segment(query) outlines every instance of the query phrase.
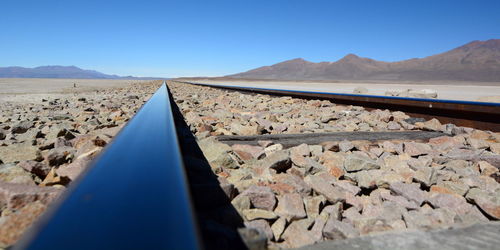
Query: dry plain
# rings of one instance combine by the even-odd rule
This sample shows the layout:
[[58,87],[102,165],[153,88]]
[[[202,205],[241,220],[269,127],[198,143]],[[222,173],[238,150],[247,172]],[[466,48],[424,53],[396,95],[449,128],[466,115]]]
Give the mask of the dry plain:
[[25,78],[0,78],[0,102],[5,101],[12,101],[16,102],[41,100],[41,98],[50,94],[53,96],[63,96],[67,94],[73,94],[111,88],[122,87],[128,86],[135,83],[148,82],[145,80],[115,79],[59,79]]
[[365,87],[370,95],[383,95],[387,91],[402,91],[408,89],[416,90],[431,89],[437,91],[439,99],[473,101],[500,102],[500,82],[413,82],[361,81],[357,82],[351,81],[327,82],[323,81],[319,82],[309,81],[274,81],[270,80],[266,81],[262,80],[249,81],[245,80],[221,80],[199,79],[194,79],[192,82],[204,83],[218,85],[232,85],[248,87],[255,87],[296,90],[309,91],[316,91],[338,93],[353,93],[353,90],[358,87]]

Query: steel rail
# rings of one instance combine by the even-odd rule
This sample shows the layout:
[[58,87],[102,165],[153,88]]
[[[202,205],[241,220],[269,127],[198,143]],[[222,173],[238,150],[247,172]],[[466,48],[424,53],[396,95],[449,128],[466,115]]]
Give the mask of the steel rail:
[[171,99],[165,82],[128,123],[105,150],[83,174],[72,184],[54,207],[44,215],[34,228],[16,245],[16,249],[201,249],[201,244],[186,181],[186,177],[172,113]]
[[337,93],[293,90],[253,87],[248,87],[190,82],[179,81],[178,82],[196,85],[238,91],[275,95],[289,96],[312,99],[327,99],[339,104],[356,105],[365,107],[369,109],[388,109],[394,111],[402,111],[411,116],[418,117],[422,117],[428,119],[435,118],[439,119],[442,123],[452,123],[461,126],[471,127],[479,129],[490,130],[496,132],[500,132],[500,103],[479,102],[467,101],[435,99],[415,98],[384,96]]

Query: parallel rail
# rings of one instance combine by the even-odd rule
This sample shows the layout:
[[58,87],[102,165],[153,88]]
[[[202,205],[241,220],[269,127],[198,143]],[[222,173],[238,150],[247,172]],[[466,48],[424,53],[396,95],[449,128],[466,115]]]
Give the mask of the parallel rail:
[[191,82],[181,82],[183,83],[216,88],[239,91],[274,95],[289,96],[312,99],[326,99],[338,104],[356,105],[365,107],[369,109],[388,109],[394,111],[401,111],[411,116],[420,117],[427,119],[436,118],[443,123],[452,123],[461,126],[469,127],[497,132],[500,132],[500,103],[477,102],[452,100],[412,98],[370,95],[365,95],[338,93],[290,90],[266,88],[208,84]]
[[171,105],[171,100],[165,82],[150,99],[128,123],[100,156],[65,193],[64,197],[40,221],[34,228],[15,248],[21,249],[200,249],[201,245],[190,196]]

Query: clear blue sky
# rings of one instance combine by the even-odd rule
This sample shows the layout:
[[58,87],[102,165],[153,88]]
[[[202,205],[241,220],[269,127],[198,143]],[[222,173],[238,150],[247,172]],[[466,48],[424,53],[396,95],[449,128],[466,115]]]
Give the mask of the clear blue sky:
[[59,0],[0,0],[0,66],[73,65],[112,74],[144,76],[214,76],[234,73],[299,57],[315,62],[337,60],[349,53],[384,61],[392,61],[425,56],[445,51],[474,40],[483,40],[500,37],[500,0],[447,1],[429,0],[366,1],[266,0],[239,0],[161,1]]

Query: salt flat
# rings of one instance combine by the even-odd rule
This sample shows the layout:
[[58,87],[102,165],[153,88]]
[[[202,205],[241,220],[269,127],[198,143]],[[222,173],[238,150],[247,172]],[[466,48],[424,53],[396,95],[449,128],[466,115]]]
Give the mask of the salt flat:
[[475,101],[500,102],[500,83],[458,82],[436,82],[416,83],[374,82],[330,82],[296,81],[256,81],[234,80],[215,80],[197,79],[192,82],[204,83],[218,85],[231,85],[249,87],[254,87],[295,90],[310,91],[316,91],[336,93],[352,93],[356,87],[364,87],[368,89],[368,94],[373,95],[383,95],[387,91],[401,91],[407,89],[419,90],[424,89],[432,89],[437,91],[439,99]]

